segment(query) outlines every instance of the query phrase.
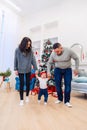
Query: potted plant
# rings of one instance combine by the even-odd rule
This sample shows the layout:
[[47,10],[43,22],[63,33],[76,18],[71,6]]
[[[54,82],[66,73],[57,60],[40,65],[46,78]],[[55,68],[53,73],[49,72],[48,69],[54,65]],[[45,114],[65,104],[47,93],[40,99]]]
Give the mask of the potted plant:
[[9,69],[7,69],[6,72],[0,72],[0,76],[4,77],[3,78],[3,82],[5,79],[5,78],[9,77],[11,74],[11,70]]

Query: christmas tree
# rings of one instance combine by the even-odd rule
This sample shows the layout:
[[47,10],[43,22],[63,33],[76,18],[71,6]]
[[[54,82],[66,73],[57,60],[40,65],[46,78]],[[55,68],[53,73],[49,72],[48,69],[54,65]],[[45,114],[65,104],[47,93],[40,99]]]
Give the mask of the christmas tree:
[[[47,63],[52,52],[53,46],[53,45],[50,40],[48,40],[44,43],[44,47],[41,58],[41,62],[39,66],[39,75],[40,73],[40,72],[45,71],[47,72]],[[52,64],[51,67],[51,79],[49,79],[47,83],[49,87],[50,86],[55,86],[54,77],[54,64]]]

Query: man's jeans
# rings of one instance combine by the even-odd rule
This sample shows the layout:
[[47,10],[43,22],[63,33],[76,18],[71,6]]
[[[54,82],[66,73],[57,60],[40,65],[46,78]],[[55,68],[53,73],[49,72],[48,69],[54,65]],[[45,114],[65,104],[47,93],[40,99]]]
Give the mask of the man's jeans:
[[64,103],[71,101],[70,100],[71,87],[72,73],[72,69],[70,68],[65,69],[55,68],[54,73],[54,75],[56,86],[58,96],[58,100],[63,101],[63,95],[62,88],[61,83],[62,85],[61,81],[62,83],[62,78],[64,78],[64,83],[65,87],[64,92]]

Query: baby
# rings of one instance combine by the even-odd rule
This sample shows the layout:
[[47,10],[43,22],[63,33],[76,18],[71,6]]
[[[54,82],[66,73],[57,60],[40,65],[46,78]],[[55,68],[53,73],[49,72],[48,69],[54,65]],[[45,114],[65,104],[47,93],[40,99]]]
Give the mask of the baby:
[[46,79],[47,75],[45,71],[43,71],[40,73],[41,77],[40,78],[37,74],[36,77],[38,78],[40,85],[40,89],[38,95],[38,103],[40,103],[41,97],[43,94],[44,96],[44,104],[46,105],[47,104],[48,96],[47,83],[48,78],[47,77]]

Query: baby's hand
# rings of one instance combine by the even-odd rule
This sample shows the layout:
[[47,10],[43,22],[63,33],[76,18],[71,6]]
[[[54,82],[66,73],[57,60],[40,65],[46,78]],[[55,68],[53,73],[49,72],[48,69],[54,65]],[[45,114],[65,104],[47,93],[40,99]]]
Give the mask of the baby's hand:
[[18,71],[16,69],[15,74],[16,75],[18,75]]
[[38,70],[37,71],[36,69],[35,74],[38,75]]
[[51,78],[51,74],[49,73],[47,73],[47,77],[50,79]]

